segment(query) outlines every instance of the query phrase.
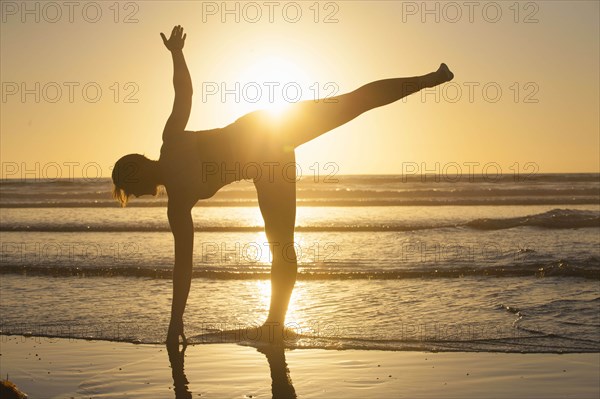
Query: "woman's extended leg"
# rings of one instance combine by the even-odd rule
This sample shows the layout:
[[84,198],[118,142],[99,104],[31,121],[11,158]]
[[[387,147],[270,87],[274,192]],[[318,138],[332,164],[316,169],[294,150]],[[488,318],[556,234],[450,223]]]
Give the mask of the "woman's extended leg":
[[234,123],[247,131],[255,131],[267,132],[280,144],[292,149],[297,147],[355,118],[368,110],[392,103],[402,98],[426,88],[437,86],[451,80],[454,76],[444,63],[437,71],[421,76],[405,78],[397,78],[381,80],[369,83],[352,92],[338,96],[316,101],[311,100],[295,103],[283,111],[281,115],[275,116],[267,111],[255,111],[239,119]]
[[310,101],[305,101],[299,104],[298,110],[299,116],[296,126],[289,130],[290,140],[294,148],[307,142],[355,118],[366,111],[392,103],[398,100],[423,89],[439,85],[452,79],[453,75],[444,63],[437,71],[421,76],[405,78],[397,78],[381,80],[369,83],[352,92],[318,102]]

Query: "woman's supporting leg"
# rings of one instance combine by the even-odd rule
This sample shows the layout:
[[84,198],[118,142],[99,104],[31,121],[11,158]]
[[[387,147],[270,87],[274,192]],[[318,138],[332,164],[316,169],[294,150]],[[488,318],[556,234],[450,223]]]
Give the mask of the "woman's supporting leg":
[[284,325],[285,318],[293,288],[295,284],[297,272],[297,260],[294,245],[294,231],[296,208],[296,200],[295,183],[296,175],[294,151],[275,158],[268,158],[270,172],[264,171],[260,177],[255,178],[254,183],[257,190],[259,206],[265,223],[265,230],[271,251],[272,258],[271,275],[271,297],[269,313],[265,324],[279,332]]

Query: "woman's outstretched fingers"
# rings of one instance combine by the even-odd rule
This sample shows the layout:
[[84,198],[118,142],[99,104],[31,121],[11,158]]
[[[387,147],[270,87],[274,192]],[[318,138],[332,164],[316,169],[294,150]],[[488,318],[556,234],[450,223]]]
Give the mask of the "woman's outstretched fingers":
[[171,51],[177,50],[181,50],[184,46],[185,40],[187,36],[186,34],[183,34],[183,29],[179,24],[173,27],[170,37],[167,39],[165,35],[161,31],[160,35],[166,48]]

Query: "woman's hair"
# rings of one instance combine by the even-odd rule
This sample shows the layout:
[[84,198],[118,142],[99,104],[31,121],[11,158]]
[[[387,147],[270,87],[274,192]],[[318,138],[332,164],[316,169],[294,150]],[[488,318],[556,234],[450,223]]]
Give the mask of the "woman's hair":
[[112,194],[113,198],[120,202],[121,206],[125,207],[128,201],[129,194],[126,194],[125,190],[114,185],[113,188]]
[[125,207],[131,194],[129,188],[133,185],[140,183],[144,175],[143,171],[144,167],[151,160],[140,154],[128,154],[119,159],[115,164],[112,173],[112,180],[114,185],[112,194],[113,198],[120,202],[122,207]]

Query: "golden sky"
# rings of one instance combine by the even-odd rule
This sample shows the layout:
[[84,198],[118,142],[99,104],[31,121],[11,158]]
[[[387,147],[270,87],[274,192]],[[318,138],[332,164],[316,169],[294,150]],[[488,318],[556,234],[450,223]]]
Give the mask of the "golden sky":
[[199,130],[225,126],[252,109],[281,106],[299,100],[345,93],[373,80],[427,74],[444,62],[456,73],[454,82],[370,112],[298,149],[296,158],[306,173],[317,164],[321,171],[332,162],[340,174],[398,174],[409,164],[435,171],[458,164],[464,173],[471,167],[477,172],[491,163],[499,165],[504,173],[535,167],[537,173],[600,171],[599,1],[462,2],[360,1],[235,2],[171,1],[22,2],[2,1],[2,20],[0,28],[2,99],[0,120],[3,179],[17,167],[46,177],[109,174],[115,159],[132,151],[158,158],[162,131],[173,102],[171,58],[158,33],[170,33],[172,26],[180,23],[188,34],[184,50],[194,85],[194,104],[187,130]]

